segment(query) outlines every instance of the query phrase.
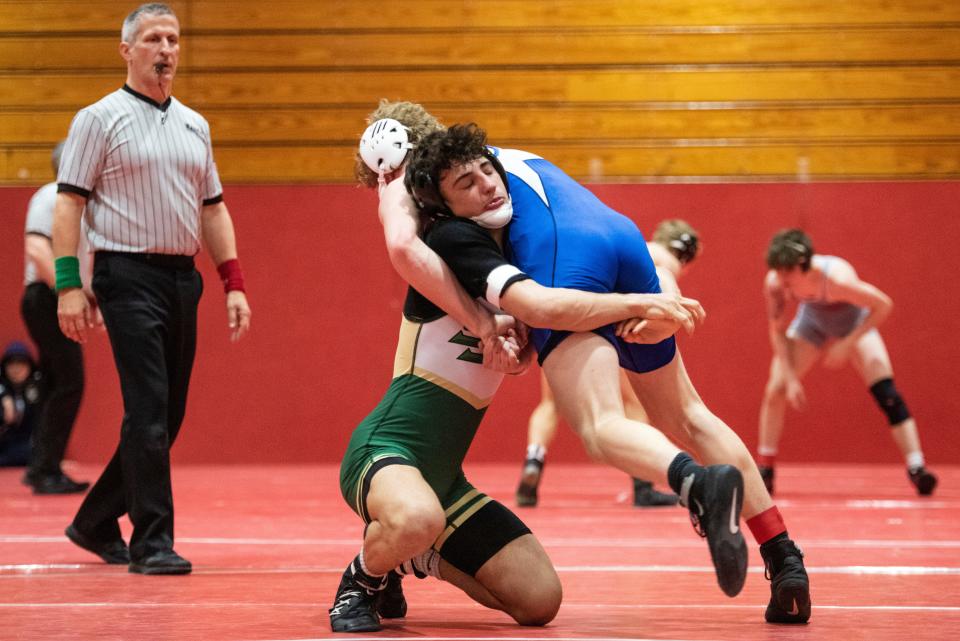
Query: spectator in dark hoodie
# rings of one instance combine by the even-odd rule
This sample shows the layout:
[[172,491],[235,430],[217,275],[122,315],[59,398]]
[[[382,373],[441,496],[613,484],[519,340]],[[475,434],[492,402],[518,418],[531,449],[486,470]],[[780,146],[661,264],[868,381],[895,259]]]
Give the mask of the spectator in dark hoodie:
[[0,444],[0,466],[25,466],[29,464],[31,455],[31,437],[42,399],[39,373],[29,349],[23,342],[16,341],[9,343],[0,359]]

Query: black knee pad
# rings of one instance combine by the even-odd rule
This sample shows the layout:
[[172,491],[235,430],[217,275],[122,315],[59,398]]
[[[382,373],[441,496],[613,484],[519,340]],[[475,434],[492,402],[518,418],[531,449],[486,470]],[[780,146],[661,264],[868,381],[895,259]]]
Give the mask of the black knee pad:
[[881,410],[885,413],[891,426],[895,426],[910,418],[911,415],[904,401],[897,390],[891,377],[879,381],[870,387],[870,390]]
[[441,557],[466,574],[473,576],[485,563],[510,542],[530,532],[529,528],[514,514],[500,503],[490,499],[486,504],[454,530],[441,545],[440,551]]

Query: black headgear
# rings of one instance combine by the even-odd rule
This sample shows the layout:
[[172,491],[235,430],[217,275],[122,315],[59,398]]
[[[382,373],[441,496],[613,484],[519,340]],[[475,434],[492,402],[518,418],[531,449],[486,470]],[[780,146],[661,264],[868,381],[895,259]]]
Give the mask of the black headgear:
[[[431,172],[409,168],[405,173],[404,182],[406,188],[423,214],[432,218],[453,215],[443,198],[440,191],[440,171]],[[492,165],[500,176],[509,196],[509,185],[506,172],[496,155],[490,148],[484,146],[483,157],[490,161]]]
[[489,147],[485,147],[485,151],[484,156],[489,159],[491,163],[501,178],[508,197],[510,194],[509,183],[506,171],[493,149]]
[[418,170],[408,167],[404,177],[404,185],[421,213],[429,217],[446,216],[450,215],[449,209],[442,197],[439,187],[439,175],[435,178],[432,173],[424,170]]
[[697,256],[699,245],[698,236],[685,232],[677,238],[669,240],[668,245],[675,257],[679,260],[681,264],[685,264],[693,260]]

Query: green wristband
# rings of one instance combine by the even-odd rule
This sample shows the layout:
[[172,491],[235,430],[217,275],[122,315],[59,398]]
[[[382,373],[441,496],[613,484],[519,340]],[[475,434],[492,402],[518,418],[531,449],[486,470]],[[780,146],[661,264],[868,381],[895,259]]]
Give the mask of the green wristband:
[[56,283],[55,288],[58,292],[70,288],[82,288],[82,283],[79,270],[79,259],[75,256],[63,256],[55,258],[55,267]]

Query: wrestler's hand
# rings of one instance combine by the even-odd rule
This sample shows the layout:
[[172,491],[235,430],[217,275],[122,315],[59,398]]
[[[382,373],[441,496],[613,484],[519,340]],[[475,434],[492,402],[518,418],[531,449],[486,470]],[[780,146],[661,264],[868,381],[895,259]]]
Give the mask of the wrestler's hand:
[[509,330],[515,329],[517,322],[513,316],[506,314],[497,313],[493,314],[494,328],[494,332],[496,335],[505,336]]
[[536,359],[536,355],[537,353],[533,345],[528,343],[525,347],[522,348],[520,355],[520,368],[512,374],[524,374]]
[[636,311],[635,316],[647,320],[673,320],[679,323],[689,333],[693,333],[696,327],[704,321],[706,314],[701,304],[697,300],[674,294],[631,294]]
[[94,325],[94,316],[86,295],[82,289],[76,288],[70,288],[59,292],[58,299],[58,319],[60,328],[63,334],[72,340],[81,344],[86,342],[88,332]]
[[514,329],[509,329],[506,336],[494,336],[480,342],[483,353],[483,366],[488,369],[507,374],[513,374],[520,373],[526,367],[522,365],[521,356],[522,349],[518,344]]
[[785,389],[786,399],[792,408],[797,411],[802,411],[806,406],[806,402],[805,391],[803,386],[797,378],[793,377],[786,380]]
[[[505,367],[509,362],[509,367],[502,369],[503,373],[511,375],[517,375],[525,373],[534,360],[536,352],[531,344],[521,347],[517,340],[518,336],[511,330],[510,334],[505,340],[511,350],[519,350],[516,361],[510,360],[504,363]],[[523,326],[522,322],[518,325]]]
[[239,340],[249,331],[252,314],[244,291],[234,290],[227,293],[226,300],[226,305],[228,320],[228,325],[231,332],[230,339],[233,343]]
[[658,343],[675,334],[682,327],[678,321],[671,319],[651,319],[631,318],[617,324],[616,335],[620,337],[627,343],[653,344]]
[[0,400],[0,405],[2,405],[2,414],[0,416],[3,420],[2,424],[0,424],[0,435],[3,435],[6,431],[14,426],[17,421],[16,408],[11,396],[3,396]]
[[515,336],[518,346],[522,349],[528,348],[529,343],[529,333],[530,329],[528,325],[520,321],[516,321],[514,328]]

